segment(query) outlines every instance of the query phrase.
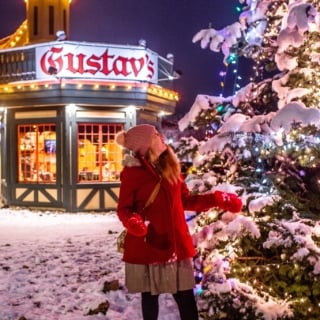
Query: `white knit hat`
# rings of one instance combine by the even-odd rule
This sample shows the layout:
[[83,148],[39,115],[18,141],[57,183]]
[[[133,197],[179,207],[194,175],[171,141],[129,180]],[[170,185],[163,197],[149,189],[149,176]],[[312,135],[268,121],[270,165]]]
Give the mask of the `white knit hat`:
[[152,135],[157,131],[155,127],[151,125],[147,124],[142,124],[131,128],[126,131],[122,131],[117,134],[115,139],[116,143],[123,147],[128,149],[144,157],[151,145],[152,141]]

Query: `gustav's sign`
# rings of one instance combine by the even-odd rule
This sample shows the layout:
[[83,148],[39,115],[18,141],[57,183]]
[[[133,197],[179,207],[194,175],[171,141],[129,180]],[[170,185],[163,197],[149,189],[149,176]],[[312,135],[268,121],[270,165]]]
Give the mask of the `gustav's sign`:
[[50,45],[36,47],[36,75],[37,79],[51,78],[53,73],[57,78],[81,78],[122,81],[124,80],[131,81],[143,81],[157,83],[158,57],[154,52],[142,47],[131,47],[94,45],[61,43],[53,43]]

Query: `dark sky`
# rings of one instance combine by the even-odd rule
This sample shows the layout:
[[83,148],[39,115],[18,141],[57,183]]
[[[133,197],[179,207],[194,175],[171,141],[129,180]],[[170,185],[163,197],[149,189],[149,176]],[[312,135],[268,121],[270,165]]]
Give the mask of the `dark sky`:
[[[174,81],[174,88],[180,95],[177,111],[184,113],[189,110],[197,94],[219,95],[221,92],[219,71],[225,69],[222,60],[222,54],[214,53],[208,50],[201,50],[199,43],[193,44],[191,39],[200,29],[207,28],[210,22],[213,28],[220,29],[234,22],[239,18],[235,7],[239,4],[239,0],[94,0],[73,0],[71,4],[71,31],[67,39],[77,41],[101,42],[105,43],[136,45],[140,39],[146,39],[148,48],[165,57],[167,53],[173,53],[175,57],[175,68],[182,71],[183,75],[180,79]],[[14,32],[25,18],[25,0],[12,0],[8,1],[0,0],[0,19],[1,23],[0,34],[1,38]],[[233,81],[232,76],[223,95],[228,95],[232,93]],[[239,73],[246,69],[246,61],[240,59]],[[244,78],[242,86],[248,81]]]

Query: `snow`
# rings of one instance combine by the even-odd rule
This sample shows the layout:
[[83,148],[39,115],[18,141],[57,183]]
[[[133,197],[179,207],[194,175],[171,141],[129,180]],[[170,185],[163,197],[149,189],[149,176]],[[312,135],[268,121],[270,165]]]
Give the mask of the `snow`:
[[[17,320],[23,316],[29,320],[114,320],[141,319],[140,294],[128,294],[124,286],[124,264],[121,260],[121,254],[116,251],[116,239],[122,227],[114,212],[104,214],[82,213],[75,214],[56,212],[39,212],[24,210],[0,209],[0,320]],[[161,295],[159,320],[174,320],[179,319],[177,308],[171,295]],[[108,301],[110,305],[106,314],[87,315],[90,310],[94,310],[102,303]],[[120,289],[103,293],[104,282],[119,281]]]
[[210,50],[218,53],[220,49],[224,55],[224,63],[227,63],[227,59],[230,54],[230,50],[233,46],[237,44],[237,41],[241,38],[242,34],[243,27],[240,22],[236,22],[220,30],[216,30],[212,28],[208,29],[203,29],[196,34],[192,39],[193,43],[200,41],[201,48],[205,48],[209,46]]
[[[199,145],[199,149],[200,155],[208,154],[210,152],[221,152],[232,139],[232,133],[240,132],[244,133],[259,132],[265,135],[264,139],[268,140],[272,139],[275,144],[282,145],[283,132],[288,133],[294,125],[299,124],[302,126],[315,125],[318,129],[320,126],[320,111],[312,106],[308,108],[301,102],[290,102],[281,109],[276,112],[271,112],[266,115],[258,115],[251,118],[241,113],[235,113],[228,117],[219,129],[217,134],[203,144]],[[203,108],[202,105],[197,104],[197,101],[201,101],[200,96],[199,95],[193,106],[193,114],[200,113]],[[184,127],[184,123],[188,117],[188,113],[185,117],[180,120],[180,126]]]
[[[270,248],[271,246],[284,247],[290,247],[294,243],[297,247],[296,252],[291,256],[291,260],[296,261],[300,261],[307,256],[308,256],[308,261],[313,267],[313,272],[315,275],[319,274],[320,259],[318,257],[320,250],[317,244],[313,238],[313,236],[317,234],[317,230],[319,226],[319,221],[313,222],[307,219],[305,220],[301,219],[297,214],[293,219],[289,220],[274,220],[273,225],[273,229],[277,228],[278,230],[273,230],[269,232],[268,240],[264,242],[263,246],[266,248]],[[308,255],[311,251],[314,254],[309,256]]]
[[314,125],[318,127],[320,126],[320,111],[315,108],[308,108],[302,103],[295,102],[291,102],[285,106],[285,107],[278,111],[274,117],[271,122],[271,128],[274,130],[278,130],[282,127],[287,133],[292,129],[292,125],[296,123],[301,123],[305,125]]
[[178,124],[179,126],[179,130],[182,131],[186,129],[190,124],[190,123],[194,122],[197,116],[201,111],[202,110],[209,110],[211,105],[216,104],[227,102],[231,102],[231,98],[216,97],[204,95],[197,95],[197,96],[194,103],[188,113],[181,119],[180,119]]
[[[221,51],[224,56],[224,63],[229,56],[232,48],[240,41],[242,37],[246,38],[248,53],[251,47],[260,46],[266,30],[267,11],[271,1],[254,1],[246,0],[246,10],[241,13],[239,19],[240,22],[234,23],[220,30],[216,30],[212,28],[207,29],[203,29],[194,35],[193,42],[199,42],[202,48],[208,48],[213,52]],[[288,50],[294,47],[300,47],[304,42],[309,32],[318,31],[320,28],[320,14],[312,4],[301,1],[292,1],[289,5],[279,6],[279,10],[285,10],[278,15],[284,15],[277,39],[273,40],[273,47],[277,47],[275,56],[275,60],[278,70],[283,71],[293,71],[297,66],[297,57],[287,53]],[[189,124],[195,121],[201,110],[206,110],[217,104],[227,102],[231,98],[234,106],[237,107],[239,103],[245,101],[251,96],[254,91],[254,84],[250,83],[239,91],[232,97],[227,98],[202,95],[198,95],[190,111],[179,123],[179,127],[182,132]],[[273,88],[278,94],[279,99],[278,108],[281,109],[287,104],[300,98],[308,94],[310,90],[306,88],[296,88],[288,92],[289,88],[285,86],[289,73],[283,72],[280,79],[273,79]],[[311,55],[311,61],[318,61],[318,55]],[[243,48],[243,52],[247,51]]]
[[259,212],[266,206],[268,205],[272,205],[276,200],[280,200],[278,196],[262,196],[251,200],[248,206],[248,210],[250,213]]

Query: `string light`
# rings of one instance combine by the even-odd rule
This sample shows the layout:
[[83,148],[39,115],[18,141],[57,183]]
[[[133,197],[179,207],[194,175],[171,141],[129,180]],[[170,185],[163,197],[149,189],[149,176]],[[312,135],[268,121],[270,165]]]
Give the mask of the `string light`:
[[[109,85],[107,82],[104,86],[103,83],[87,82],[86,81],[82,82],[64,79],[59,82],[55,80],[41,81],[22,81],[17,84],[16,82],[13,82],[8,85],[0,85],[0,90],[7,92],[15,92],[15,90],[26,90],[29,88],[33,90],[37,90],[46,89],[50,88],[55,85],[59,85],[63,88],[67,85],[74,85],[77,89],[82,89],[84,85],[92,85],[93,90],[105,90],[107,87],[110,90],[115,90],[117,85],[113,84]],[[145,85],[142,86],[138,85],[132,86],[134,85],[120,84],[119,82],[118,86],[119,88],[123,87],[127,90],[131,90],[136,89],[145,91],[146,90],[152,94],[163,98],[169,100],[173,100],[178,101],[179,97],[177,93],[173,91],[165,89],[161,87],[150,85],[148,91]]]

